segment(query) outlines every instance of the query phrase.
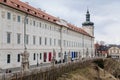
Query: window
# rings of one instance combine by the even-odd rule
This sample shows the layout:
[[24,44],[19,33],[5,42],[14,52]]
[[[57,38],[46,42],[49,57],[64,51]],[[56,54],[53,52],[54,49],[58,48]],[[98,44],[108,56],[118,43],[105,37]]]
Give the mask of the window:
[[50,25],[50,29],[51,31],[51,27]]
[[13,14],[13,21],[16,21],[16,15]]
[[66,43],[66,42],[64,39],[64,47]]
[[40,46],[42,42],[42,38],[40,37],[39,37],[39,42]]
[[11,43],[11,33],[8,32],[7,35],[7,43]]
[[35,21],[33,21],[33,26],[35,26]]
[[20,44],[20,39],[21,35],[19,34],[17,34],[17,44]]
[[45,23],[45,29],[47,29],[47,25]]
[[37,28],[39,24],[37,21]]
[[34,46],[36,42],[36,37],[34,35],[33,37],[33,42]]
[[11,13],[9,11],[7,14],[7,19],[11,19]]
[[25,39],[25,43],[28,44],[29,42],[29,35],[26,35]]
[[17,61],[20,62],[20,54],[18,54],[18,56]]
[[50,45],[52,45],[52,39],[50,37]]
[[40,53],[40,61],[42,58],[42,53]]
[[1,13],[1,17],[4,18],[5,18],[5,11],[2,11]]
[[45,38],[45,45],[47,45],[47,38]]
[[32,25],[32,20],[30,20],[30,25]]
[[28,17],[26,20],[26,24],[28,24]]
[[41,27],[41,21],[39,24],[39,27]]
[[36,60],[36,54],[34,52],[33,56],[33,60]]
[[60,46],[61,42],[59,38],[58,42],[58,46]]
[[7,56],[7,63],[10,63],[10,57],[11,57],[9,53]]
[[20,20],[20,16],[19,17],[18,15],[17,20],[19,23],[21,19]]

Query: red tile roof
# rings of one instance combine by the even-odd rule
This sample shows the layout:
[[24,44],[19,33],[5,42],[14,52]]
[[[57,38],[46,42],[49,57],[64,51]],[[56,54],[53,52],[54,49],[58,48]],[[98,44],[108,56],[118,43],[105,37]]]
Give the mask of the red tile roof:
[[[49,21],[53,23],[56,23],[57,25],[57,21],[60,21],[60,19],[48,14],[43,11],[42,11],[39,9],[37,9],[33,7],[26,3],[22,2],[18,0],[0,0],[0,4],[1,3],[10,7],[14,8],[23,12],[34,16],[45,20]],[[70,26],[68,28],[80,33],[88,36],[92,37],[94,36],[91,36],[86,32],[84,30],[73,25],[68,23],[67,25]]]
[[67,26],[68,24],[69,28],[75,31],[88,36],[93,37],[91,36],[87,33],[87,32],[80,28],[68,23]]

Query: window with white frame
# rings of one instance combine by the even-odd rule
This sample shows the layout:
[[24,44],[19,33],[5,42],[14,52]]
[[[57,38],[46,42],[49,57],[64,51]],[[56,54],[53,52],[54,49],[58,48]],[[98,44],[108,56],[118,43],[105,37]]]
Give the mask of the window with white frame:
[[35,21],[33,21],[33,26],[35,26]]
[[39,45],[43,44],[42,43],[42,37],[39,37]]
[[33,43],[35,46],[36,42],[36,38],[37,37],[33,36]]
[[20,62],[20,54],[18,54],[17,57],[17,62]]
[[7,63],[10,63],[11,61],[11,55],[9,54],[7,54]]
[[40,61],[42,58],[42,53],[40,53]]
[[33,56],[33,60],[36,60],[36,54],[34,52]]
[[29,42],[29,35],[26,35],[25,38],[25,42],[28,46]]
[[7,19],[10,20],[11,18],[11,13],[9,12],[7,12]]
[[17,21],[20,22],[21,18],[20,16],[17,16]]
[[52,39],[50,37],[50,47],[52,44]]
[[45,45],[47,45],[47,38],[45,36]]
[[10,44],[11,42],[11,33],[9,32],[7,32],[7,43]]
[[17,34],[17,44],[20,44],[21,34]]

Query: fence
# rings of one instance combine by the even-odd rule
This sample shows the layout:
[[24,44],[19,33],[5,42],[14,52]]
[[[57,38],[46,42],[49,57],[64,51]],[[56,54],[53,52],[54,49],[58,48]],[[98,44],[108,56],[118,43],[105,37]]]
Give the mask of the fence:
[[57,80],[57,78],[62,76],[64,74],[75,70],[78,69],[84,68],[86,66],[90,65],[90,63],[94,60],[86,60],[82,61],[78,61],[70,63],[67,63],[62,65],[58,65],[54,67],[47,68],[42,70],[43,69],[37,69],[33,71],[23,72],[16,73],[12,74],[12,76],[8,78],[2,79],[3,80]]

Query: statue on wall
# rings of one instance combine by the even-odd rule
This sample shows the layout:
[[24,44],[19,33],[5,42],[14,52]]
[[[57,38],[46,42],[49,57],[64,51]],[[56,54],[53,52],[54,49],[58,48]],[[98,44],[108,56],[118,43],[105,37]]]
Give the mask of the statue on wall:
[[21,55],[22,57],[22,63],[21,68],[22,66],[22,71],[28,71],[29,69],[29,54],[26,49]]

